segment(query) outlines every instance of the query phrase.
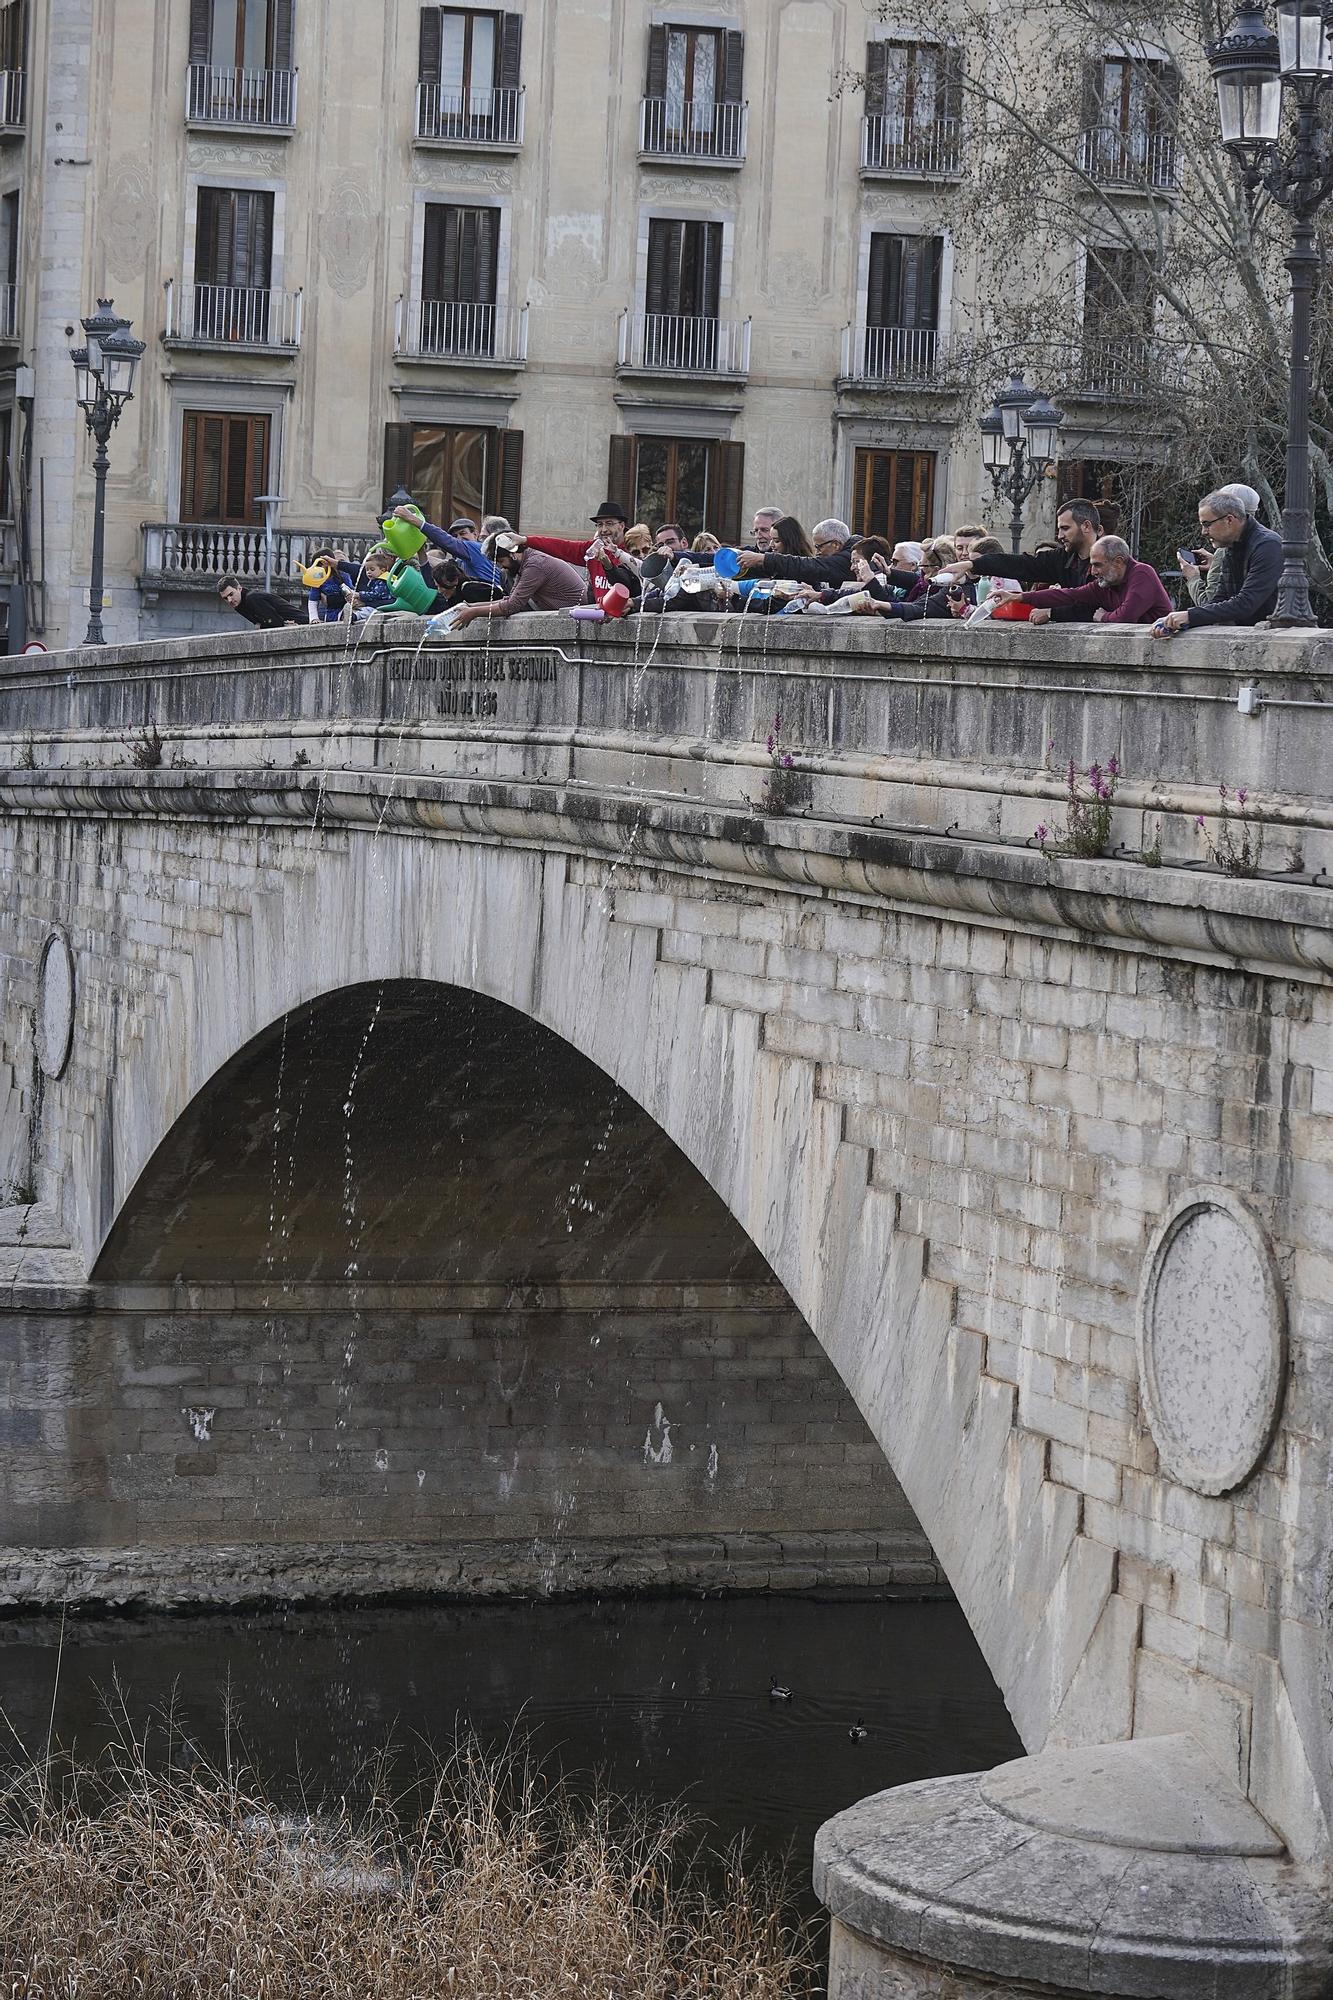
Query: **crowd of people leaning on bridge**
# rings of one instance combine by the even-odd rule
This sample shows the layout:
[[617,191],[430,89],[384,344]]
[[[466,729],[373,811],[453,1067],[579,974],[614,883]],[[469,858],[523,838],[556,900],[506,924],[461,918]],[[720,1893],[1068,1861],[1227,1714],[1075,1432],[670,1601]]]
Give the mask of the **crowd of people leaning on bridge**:
[[410,592],[403,591],[404,558],[382,543],[357,563],[336,547],[311,556],[304,602],[244,587],[235,576],[222,579],[219,595],[243,617],[260,626],[379,617],[404,608],[439,619],[439,629],[456,633],[475,620],[503,618],[528,609],[610,617],[676,611],[947,620],[969,625],[990,619],[1148,626],[1160,638],[1207,625],[1250,626],[1269,616],[1275,605],[1283,558],[1281,538],[1257,520],[1259,495],[1239,483],[1206,494],[1197,512],[1205,546],[1178,552],[1190,604],[1176,610],[1156,569],[1136,557],[1089,500],[1070,500],[1058,510],[1055,540],[1015,555],[975,523],[922,543],[855,536],[841,519],[824,519],[807,534],[797,519],[772,506],[755,511],[748,545],[726,549],[706,530],[689,542],[677,523],[630,525],[622,507],[608,498],[591,519],[592,534],[571,538],[519,534],[500,516],[455,519],[447,530],[429,522],[410,503],[397,508],[384,527],[406,521],[424,537]]

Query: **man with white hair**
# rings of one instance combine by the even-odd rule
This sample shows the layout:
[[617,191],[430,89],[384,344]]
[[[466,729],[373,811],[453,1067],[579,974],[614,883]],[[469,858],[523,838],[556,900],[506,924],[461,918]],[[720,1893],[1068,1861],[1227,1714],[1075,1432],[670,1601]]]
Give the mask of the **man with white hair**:
[[852,579],[854,547],[850,529],[845,522],[830,518],[817,524],[810,535],[815,554],[809,557],[787,556],[778,552],[742,551],[738,557],[740,574],[791,580],[821,588],[837,588]]
[[[1195,604],[1209,603],[1220,594],[1225,567],[1220,556],[1206,550],[1195,550],[1195,562],[1181,561],[1181,570],[1191,601]],[[1249,484],[1233,482],[1217,490],[1239,500],[1249,518],[1257,517],[1261,501],[1259,493]]]
[[770,506],[763,506],[755,510],[752,521],[752,547],[766,554],[776,547],[774,536],[775,525],[783,516],[783,510]]
[[1068,588],[1055,587],[999,594],[999,601],[1019,601],[1032,607],[1030,623],[1092,618],[1099,623],[1146,624],[1171,611],[1171,601],[1156,570],[1149,564],[1135,559],[1127,543],[1120,536],[1101,536],[1093,545],[1089,555],[1090,581]]
[[1169,638],[1184,630],[1212,625],[1253,626],[1267,618],[1276,606],[1284,559],[1282,538],[1246,512],[1244,501],[1232,490],[1217,489],[1199,502],[1199,521],[1216,551],[1213,560],[1222,564],[1222,578],[1218,594],[1205,603],[1196,604],[1158,619],[1151,628],[1155,636]]

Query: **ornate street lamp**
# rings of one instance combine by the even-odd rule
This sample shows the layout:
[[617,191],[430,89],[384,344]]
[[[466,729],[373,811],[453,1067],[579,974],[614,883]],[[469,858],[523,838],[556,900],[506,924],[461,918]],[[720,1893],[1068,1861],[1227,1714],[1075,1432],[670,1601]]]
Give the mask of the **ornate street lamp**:
[[997,396],[991,410],[980,420],[983,466],[989,474],[996,497],[1007,496],[1011,505],[1011,551],[1018,553],[1023,533],[1023,505],[1044,474],[1048,463],[1057,457],[1063,414],[1046,397],[1030,389],[1019,373],[1013,375],[1007,388]]
[[81,321],[87,345],[69,350],[76,377],[76,399],[97,447],[94,459],[95,503],[88,628],[84,644],[105,645],[101,616],[103,593],[105,488],[109,462],[107,443],[126,403],[132,399],[137,369],[146,345],[130,335],[130,322],[114,314],[111,300],[99,300],[97,313]]
[[[1333,0],[1278,0],[1276,36],[1267,23],[1258,0],[1243,0],[1225,36],[1206,50],[1216,85],[1223,144],[1240,166],[1247,190],[1263,187],[1293,218],[1292,246],[1285,261],[1291,280],[1291,342],[1285,494],[1283,512],[1284,566],[1272,625],[1313,626],[1316,622],[1310,602],[1307,565],[1311,526],[1309,431],[1312,296],[1319,268],[1314,216],[1333,186],[1333,146],[1319,106],[1333,76]],[[1288,146],[1280,148],[1284,92],[1288,93],[1292,112]]]

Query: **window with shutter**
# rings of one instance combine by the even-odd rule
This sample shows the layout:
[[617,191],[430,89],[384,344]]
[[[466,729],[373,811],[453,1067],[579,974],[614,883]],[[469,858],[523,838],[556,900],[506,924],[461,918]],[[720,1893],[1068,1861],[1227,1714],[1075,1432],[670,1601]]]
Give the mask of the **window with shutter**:
[[646,315],[644,357],[647,366],[707,371],[716,366],[722,242],[722,224],[674,219],[650,219],[645,302]]
[[[385,486],[389,492],[403,485],[430,520],[446,525],[459,515],[468,515],[479,525],[486,511],[500,511],[490,505],[496,491],[498,441],[502,434],[488,427],[417,425],[386,428]],[[390,482],[390,472],[402,472],[403,454],[402,430],[411,431],[407,475]],[[516,472],[509,475],[511,483],[517,476]]]
[[939,237],[911,237],[875,232],[870,242],[863,372],[868,379],[911,379],[932,373],[937,353],[943,242]]
[[247,415],[225,412],[187,411],[183,414],[180,519],[184,522],[213,522],[221,524],[259,524],[263,511],[256,498],[267,489],[270,422],[268,415]]
[[1134,251],[1089,246],[1086,253],[1083,310],[1082,389],[1102,395],[1134,394],[1141,387],[1151,360],[1151,331],[1155,314],[1156,290],[1150,265]]
[[933,532],[936,455],[928,452],[907,452],[858,448],[854,457],[852,527],[856,534],[882,536],[891,543],[906,540],[919,540]]
[[952,172],[959,160],[962,77],[962,52],[941,44],[889,40],[869,45],[866,104],[865,165],[913,173]]
[[264,344],[268,338],[271,271],[273,195],[267,191],[203,188],[198,191],[194,283],[196,337]]
[[24,70],[26,65],[27,0],[9,0],[0,10],[0,71],[17,72]]
[[1174,152],[1180,76],[1171,64],[1116,55],[1086,66],[1084,156],[1087,167],[1097,178],[1163,186],[1174,185]]
[[433,203],[426,206],[423,248],[420,333],[423,352],[484,355],[494,354],[500,211],[494,207],[475,208]]
[[486,511],[503,517],[515,530],[520,526],[523,450],[523,432],[507,428],[497,433],[491,462]]
[[646,521],[655,531],[667,522],[676,522],[690,540],[705,527],[730,544],[740,540],[744,446],[720,440],[678,439],[658,436],[612,437],[611,441],[609,493],[623,504],[632,519]]

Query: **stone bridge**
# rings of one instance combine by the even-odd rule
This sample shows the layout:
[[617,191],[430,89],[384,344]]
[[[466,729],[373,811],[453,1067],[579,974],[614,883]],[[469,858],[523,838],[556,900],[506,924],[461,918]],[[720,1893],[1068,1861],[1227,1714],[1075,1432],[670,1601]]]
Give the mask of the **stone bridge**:
[[[493,1587],[501,1550],[530,1549],[543,1582],[949,1584],[968,1617],[1029,1755],[995,1773],[880,1794],[823,1830],[816,1879],[834,1914],[833,1991],[848,1996],[1011,1992],[1281,1996],[1330,1990],[1329,1428],[1333,1402],[1333,642],[1217,634],[1172,644],[1106,631],[936,632],[677,619],[577,632],[567,618],[525,618],[475,649],[325,628],[6,662],[0,676],[3,1004],[0,1087],[3,1597],[134,1602],[395,1587]],[[1032,837],[1064,822],[1064,767],[1117,756],[1120,772],[1105,855],[1078,859]]]

